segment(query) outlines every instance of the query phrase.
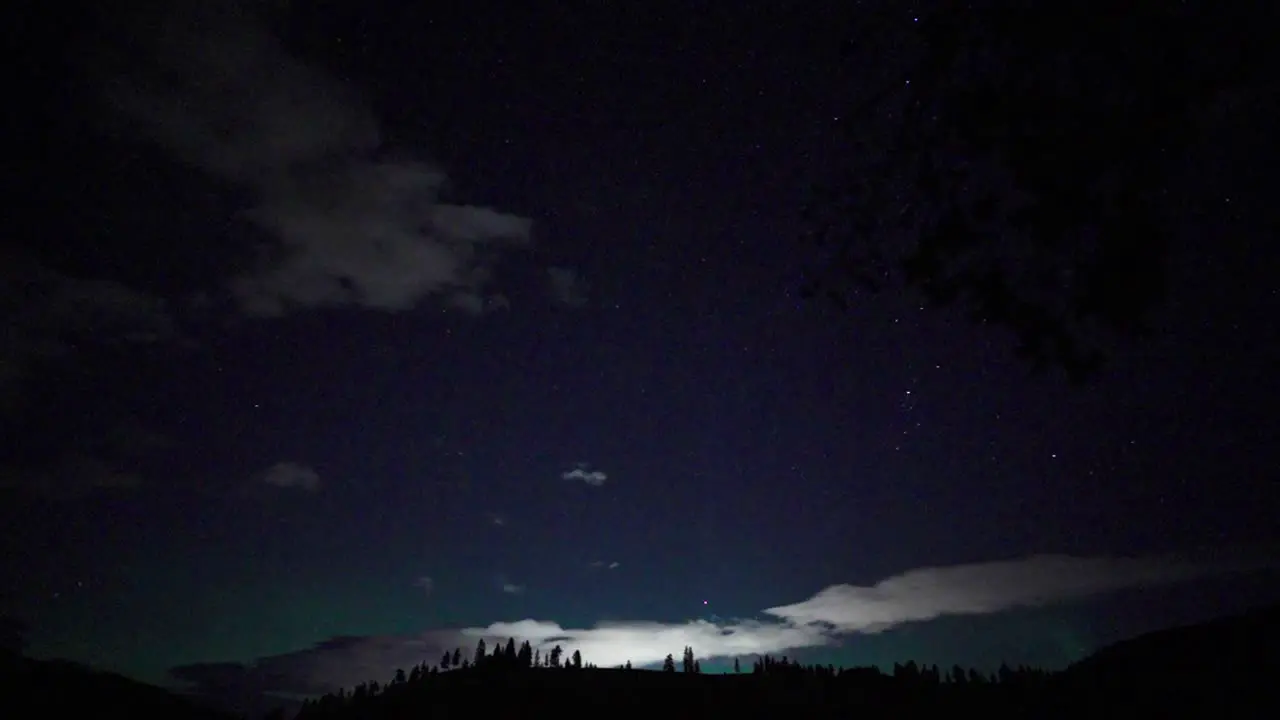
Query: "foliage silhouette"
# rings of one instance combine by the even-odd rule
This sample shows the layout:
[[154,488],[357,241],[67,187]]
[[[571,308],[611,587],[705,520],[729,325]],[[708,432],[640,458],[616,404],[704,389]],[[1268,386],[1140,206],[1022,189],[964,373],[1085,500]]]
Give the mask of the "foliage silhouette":
[[[1272,38],[1276,9],[1229,3],[1117,3],[1100,0],[1053,3],[980,0],[968,3],[934,3],[917,12],[893,3],[859,3],[858,33],[845,47],[849,86],[863,88],[842,112],[842,135],[851,155],[805,210],[805,241],[824,255],[801,294],[824,297],[847,309],[859,295],[891,288],[914,291],[930,305],[963,304],[976,322],[1006,327],[1033,368],[1061,367],[1075,380],[1087,380],[1102,366],[1109,343],[1145,334],[1152,313],[1166,298],[1171,241],[1191,220],[1188,207],[1219,191],[1212,173],[1195,173],[1193,156],[1209,158],[1243,132],[1253,133],[1261,153],[1266,119],[1278,120],[1271,68],[1280,47]],[[1215,226],[1217,244],[1247,237],[1234,223]]]

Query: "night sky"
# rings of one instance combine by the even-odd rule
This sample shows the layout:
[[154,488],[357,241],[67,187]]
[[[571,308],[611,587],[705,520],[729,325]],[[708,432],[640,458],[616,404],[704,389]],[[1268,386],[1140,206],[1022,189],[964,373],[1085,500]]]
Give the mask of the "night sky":
[[1006,332],[894,292],[866,298],[847,312],[797,294],[812,252],[800,242],[800,210],[843,152],[840,118],[861,81],[838,52],[856,14],[783,1],[746,13],[729,3],[564,3],[558,11],[475,2],[312,9],[309,3],[243,3],[241,11],[50,13],[7,32],[63,40],[30,49],[22,73],[43,88],[11,136],[29,138],[0,266],[6,322],[1,368],[0,612],[27,625],[30,655],[70,657],[155,682],[238,682],[276,671],[273,690],[305,692],[376,678],[487,634],[558,641],[601,665],[654,663],[690,644],[716,668],[757,651],[847,665],[919,661],[993,668],[1003,660],[1058,668],[1119,637],[1280,599],[1274,571],[1248,572],[1276,532],[1280,288],[1274,251],[1220,252],[1191,231],[1176,244],[1171,291],[1149,337],[1119,345],[1104,373],[1086,386],[1027,369]]

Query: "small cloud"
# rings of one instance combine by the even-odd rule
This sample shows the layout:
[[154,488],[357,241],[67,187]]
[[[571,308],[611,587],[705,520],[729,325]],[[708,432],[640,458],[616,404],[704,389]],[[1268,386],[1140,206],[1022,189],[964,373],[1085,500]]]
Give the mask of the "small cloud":
[[502,592],[507,594],[518,595],[523,594],[526,590],[525,586],[507,582],[502,585]]
[[506,518],[501,514],[494,512],[489,512],[487,515],[488,522],[492,525],[500,527],[505,526],[507,522]]
[[588,301],[586,285],[578,272],[570,268],[553,266],[546,269],[548,281],[553,296],[557,302],[568,307],[577,308],[585,306]]
[[616,569],[620,567],[620,563],[616,561],[609,563],[608,568],[609,569]]
[[601,560],[596,560],[588,564],[592,569],[607,569],[612,570],[620,567],[620,563],[616,561],[608,562]]
[[597,470],[590,470],[588,463],[578,463],[577,467],[572,470],[562,473],[561,478],[567,480],[580,480],[589,485],[597,487],[601,486],[608,480],[608,476],[605,472]]
[[425,594],[429,595],[433,592],[434,586],[434,582],[432,578],[428,576],[423,576],[416,579],[413,584],[416,588],[421,589]]
[[310,492],[315,492],[319,489],[320,479],[317,473],[309,467],[293,462],[278,462],[267,470],[262,477],[262,481],[269,485],[282,488],[298,488]]

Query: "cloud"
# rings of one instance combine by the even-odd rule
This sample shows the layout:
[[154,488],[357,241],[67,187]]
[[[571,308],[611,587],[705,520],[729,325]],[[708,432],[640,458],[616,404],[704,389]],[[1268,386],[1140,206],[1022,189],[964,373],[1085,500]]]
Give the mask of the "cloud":
[[588,463],[578,463],[577,467],[572,470],[562,473],[561,478],[567,480],[580,480],[589,485],[597,487],[601,486],[608,480],[608,475],[602,471],[596,470],[590,470]]
[[883,580],[871,586],[837,585],[825,589],[805,601],[767,609],[763,612],[790,623],[826,625],[839,632],[879,632],[905,623],[926,621],[945,616],[992,614],[1017,608],[1051,604],[1124,589],[1185,581],[1224,570],[1214,566],[1163,559],[1119,558],[1084,558],[1059,555],[1039,555],[1024,559],[916,569]]
[[578,272],[570,268],[555,266],[547,268],[547,279],[553,298],[559,303],[568,307],[579,308],[585,306],[588,301],[586,285]]
[[507,582],[502,584],[502,592],[508,594],[519,595],[524,593],[526,589],[525,586],[513,583]]
[[433,592],[434,586],[434,582],[432,578],[428,576],[423,576],[416,579],[413,584],[416,588],[423,590],[424,594],[429,595]]
[[295,462],[284,461],[276,463],[263,474],[262,481],[269,485],[282,488],[298,488],[310,492],[315,492],[319,489],[320,479],[317,473],[311,468]]
[[507,524],[506,518],[501,514],[494,512],[489,512],[486,516],[490,524],[501,527]]
[[604,560],[597,560],[589,563],[590,567],[597,569],[607,569],[612,570],[620,567],[620,563],[616,561],[606,563]]
[[353,89],[291,55],[243,3],[184,4],[150,37],[156,70],[152,78],[138,73],[112,79],[107,95],[113,107],[176,157],[247,192],[254,206],[244,216],[270,237],[253,267],[231,279],[227,288],[245,314],[271,317],[306,308],[352,306],[395,312],[410,309],[429,296],[439,296],[454,306],[478,313],[491,305],[485,293],[497,255],[529,240],[530,220],[485,207],[455,204],[443,198],[448,178],[438,166],[386,152],[378,121]]

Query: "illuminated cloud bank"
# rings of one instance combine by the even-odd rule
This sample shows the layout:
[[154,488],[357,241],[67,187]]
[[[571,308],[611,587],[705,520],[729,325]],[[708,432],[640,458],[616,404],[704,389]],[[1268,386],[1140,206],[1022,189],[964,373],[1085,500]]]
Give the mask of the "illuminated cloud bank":
[[589,629],[566,629],[555,623],[528,619],[517,622],[499,622],[484,628],[468,628],[461,632],[473,642],[483,637],[489,643],[513,637],[545,652],[558,645],[568,654],[578,649],[586,661],[604,667],[617,666],[630,662],[638,666],[660,663],[669,654],[679,656],[685,646],[693,646],[700,658],[710,658],[773,653],[792,648],[810,647],[835,643],[835,637],[820,628],[747,620],[718,624],[700,620],[677,624],[649,622],[625,622],[603,623]]
[[764,609],[767,619],[740,619],[715,622],[696,620],[679,623],[611,622],[588,628],[566,628],[555,622],[530,619],[455,630],[438,630],[407,637],[348,637],[332,639],[307,650],[263,658],[250,665],[215,663],[173,668],[174,677],[205,688],[237,683],[272,692],[313,693],[391,676],[395,671],[424,661],[434,665],[444,652],[460,647],[469,658],[479,638],[488,643],[525,640],[544,653],[559,645],[567,656],[578,649],[586,661],[602,667],[659,664],[669,653],[678,657],[685,646],[692,646],[700,659],[780,653],[838,643],[849,634],[881,632],[897,626],[949,616],[993,614],[1017,608],[1052,604],[1125,589],[1175,583],[1249,568],[1240,565],[1192,563],[1160,558],[1085,558],[1057,555],[1043,555],[1017,560],[914,569],[867,586],[839,585],[828,587],[805,601]]
[[1059,555],[1043,555],[1017,560],[915,569],[868,586],[834,585],[799,603],[765,609],[765,613],[791,623],[825,625],[838,632],[877,632],[910,622],[926,621],[944,616],[989,614],[1017,608],[1050,604],[1128,588],[1185,581],[1217,571],[1211,566],[1154,559],[1122,558],[1081,558]]

